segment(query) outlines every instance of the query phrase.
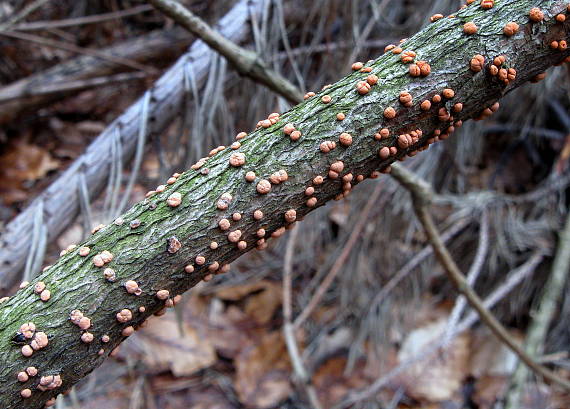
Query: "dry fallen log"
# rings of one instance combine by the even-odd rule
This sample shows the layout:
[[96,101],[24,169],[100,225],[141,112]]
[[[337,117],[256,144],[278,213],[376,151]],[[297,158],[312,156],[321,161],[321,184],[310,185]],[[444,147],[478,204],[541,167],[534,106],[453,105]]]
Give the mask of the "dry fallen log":
[[[215,55],[203,41],[197,41],[155,84],[150,90],[110,125],[106,129],[69,168],[8,225],[0,234],[0,289],[6,290],[12,286],[26,263],[34,270],[39,269],[43,256],[42,244],[55,239],[74,219],[80,208],[80,189],[85,185],[88,189],[89,197],[96,197],[104,186],[114,161],[126,162],[133,154],[139,141],[149,134],[159,133],[169,125],[184,106],[183,102],[186,95],[184,80],[192,76],[198,87],[203,82],[209,70],[211,58]],[[242,0],[218,22],[219,31],[226,37],[235,42],[241,42],[250,32],[248,22],[251,16],[260,16],[268,0]],[[121,146],[121,158],[115,157],[112,153],[117,145]],[[34,250],[29,257],[30,249]]]
[[[110,225],[102,228],[80,246],[70,250],[26,287],[0,305],[0,347],[4,364],[0,369],[0,408],[41,408],[45,401],[68,389],[96,366],[150,316],[175,303],[181,293],[214,274],[226,272],[229,263],[252,248],[264,248],[269,237],[278,237],[309,212],[333,199],[340,199],[365,178],[378,176],[378,170],[387,170],[390,164],[447,137],[461,121],[491,114],[499,98],[553,65],[570,59],[570,50],[552,46],[567,41],[570,23],[556,21],[557,14],[568,15],[567,2],[556,0],[524,0],[496,1],[473,2],[453,16],[441,19],[376,59],[365,64],[354,64],[354,72],[282,115],[271,115],[250,135],[239,134],[231,148],[217,149],[184,174],[176,175]],[[516,21],[519,29],[505,32],[507,23]],[[466,22],[475,22],[478,30],[464,29]],[[33,376],[25,372],[31,366],[39,372]]]
[[[71,90],[66,89],[66,84],[111,75],[131,70],[124,65],[92,56],[81,56],[64,62],[42,72],[37,73],[0,88],[0,124],[7,124],[24,113],[31,112],[84,88],[78,87]],[[192,39],[185,31],[178,29],[158,30],[99,51],[111,57],[120,57],[124,60],[130,60],[139,63],[146,63],[161,58],[171,59],[175,58],[191,43]],[[45,90],[50,90],[50,92],[41,92]]]

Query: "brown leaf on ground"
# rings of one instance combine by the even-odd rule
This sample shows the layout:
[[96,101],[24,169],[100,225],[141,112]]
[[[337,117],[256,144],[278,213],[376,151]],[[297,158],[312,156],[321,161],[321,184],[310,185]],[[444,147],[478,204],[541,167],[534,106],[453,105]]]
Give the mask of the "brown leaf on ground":
[[10,146],[5,153],[0,156],[0,192],[2,199],[6,205],[25,200],[27,196],[27,192],[24,183],[27,182],[32,182],[42,178],[50,171],[57,169],[59,166],[59,161],[55,160],[48,151],[38,146],[24,142],[20,142]]
[[[468,332],[455,338],[448,348],[444,351],[409,367],[398,379],[406,389],[407,394],[417,400],[432,402],[438,402],[452,399],[455,394],[459,392],[463,381],[468,373],[470,348]],[[398,361],[402,363],[416,356],[440,339],[444,333],[447,325],[447,319],[442,319],[413,330],[406,338],[398,354]]]
[[216,296],[223,300],[236,302],[240,301],[244,302],[243,310],[249,316],[254,319],[256,323],[263,325],[267,324],[271,319],[277,309],[281,305],[282,299],[282,288],[280,284],[267,280],[263,280],[253,283],[249,283],[237,286],[223,288],[216,292]]
[[147,327],[138,331],[122,348],[120,354],[132,354],[139,355],[139,359],[143,361],[150,371],[157,372],[169,370],[176,376],[187,376],[212,365],[217,361],[217,356],[212,342],[207,335],[201,333],[187,322],[178,322],[173,312],[169,311],[166,315],[160,318],[154,318],[150,320]]
[[313,376],[313,382],[317,391],[319,399],[322,405],[327,408],[332,407],[346,396],[351,390],[363,388],[369,385],[372,379],[366,377],[365,372],[366,359],[359,359],[350,373],[345,373],[347,361],[346,356],[336,356],[330,358],[317,368]]
[[290,381],[291,373],[291,365],[284,340],[281,331],[275,331],[264,335],[254,344],[242,351],[235,359],[236,374],[234,385],[240,402],[251,408],[269,408],[275,406],[289,396],[292,390]]

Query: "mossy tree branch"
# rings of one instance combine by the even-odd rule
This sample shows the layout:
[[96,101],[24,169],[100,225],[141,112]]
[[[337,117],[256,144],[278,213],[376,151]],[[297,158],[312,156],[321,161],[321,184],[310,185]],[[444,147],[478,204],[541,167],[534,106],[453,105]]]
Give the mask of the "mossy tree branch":
[[[262,228],[266,238],[280,235],[294,218],[285,219],[285,212],[294,209],[297,220],[332,199],[339,198],[362,180],[424,146],[438,129],[444,136],[456,122],[475,117],[506,93],[569,56],[569,50],[551,49],[550,42],[568,38],[568,23],[557,23],[555,15],[566,12],[567,3],[559,0],[502,0],[489,10],[481,8],[478,1],[449,17],[437,21],[400,45],[405,50],[412,50],[431,65],[431,74],[424,78],[411,76],[400,55],[388,53],[366,64],[379,80],[365,96],[355,90],[357,82],[365,80],[369,73],[356,71],[282,115],[276,124],[259,128],[241,140],[237,150],[226,149],[205,160],[202,168],[186,171],[164,189],[136,205],[122,216],[122,221],[99,230],[81,245],[91,248],[88,257],[81,257],[76,249],[63,256],[28,286],[0,305],[0,352],[3,364],[0,368],[0,408],[42,408],[45,401],[70,387],[100,364],[113,348],[125,340],[125,328],[140,326],[150,315],[164,309],[165,301],[157,298],[157,291],[167,289],[171,297],[185,291],[249,250],[266,244],[259,242]],[[490,75],[487,68],[477,73],[470,70],[469,62],[475,54],[482,54],[488,63],[501,54],[506,57],[505,67],[517,69],[516,78],[507,85]],[[38,330],[47,334],[50,343],[27,358],[21,354],[22,343],[15,343],[14,338],[21,325],[32,321]],[[267,179],[280,170],[288,172],[288,180],[272,185],[269,193],[261,194],[255,189],[261,179]],[[453,89],[456,95],[423,111],[420,102],[442,92],[444,88]],[[62,385],[42,392],[38,387],[40,377],[60,374]],[[91,320],[89,329],[82,330],[68,318],[76,308]],[[412,145],[404,148],[399,145],[397,136],[418,129],[422,131]],[[93,256],[104,251],[112,253],[114,259],[102,267],[94,266]],[[37,367],[39,374],[24,382],[18,382],[17,374],[31,366]],[[51,298],[43,303],[33,288],[42,281],[51,293]],[[529,9],[540,6],[546,18],[537,24],[529,21]],[[518,34],[506,38],[502,28],[512,20],[521,25]],[[302,133],[300,139],[293,141],[282,131],[289,122]],[[412,107],[405,107],[397,100],[404,89],[414,97]],[[237,152],[245,154],[245,164],[236,167],[229,165],[230,157]],[[133,279],[143,292],[139,295],[129,294],[123,285]],[[397,153],[382,160],[377,153],[381,147],[397,147]],[[463,26],[468,20],[480,27],[476,35],[464,35]],[[444,107],[450,112],[456,103],[463,104],[461,112],[452,113],[453,119],[437,113]],[[318,147],[326,140],[337,142],[337,147],[325,155]],[[172,208],[166,201],[175,191],[181,195],[181,205]],[[115,316],[123,309],[130,309],[133,317],[122,324]],[[113,268],[117,280],[111,283],[103,278],[104,268]],[[382,127],[390,130],[390,137],[378,141],[374,136]],[[339,138],[344,131],[353,137],[350,146],[341,145]],[[395,108],[396,118],[385,119],[384,110],[390,106]],[[85,330],[95,336],[91,344],[80,341]],[[255,172],[256,178],[251,184],[244,177],[249,170]],[[220,230],[220,219],[230,220],[229,230]],[[225,192],[233,198],[219,203],[224,210],[218,209],[217,203]],[[264,212],[261,220],[251,217],[256,209]],[[32,395],[24,400],[19,393],[28,388]],[[322,185],[314,182],[316,176],[324,177]],[[345,113],[345,120],[336,119],[339,112]],[[322,101],[325,95],[331,96],[329,104]],[[340,174],[329,173],[331,166]],[[105,334],[110,342],[100,341]],[[239,235],[239,245],[233,241]]]

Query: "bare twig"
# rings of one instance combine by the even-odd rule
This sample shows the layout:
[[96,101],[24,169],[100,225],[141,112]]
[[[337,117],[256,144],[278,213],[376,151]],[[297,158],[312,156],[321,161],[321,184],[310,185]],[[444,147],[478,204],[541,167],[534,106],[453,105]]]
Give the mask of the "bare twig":
[[146,5],[139,5],[129,9],[112,12],[74,18],[51,21],[36,21],[28,23],[23,23],[13,26],[12,29],[18,31],[27,31],[44,30],[58,28],[71,27],[80,25],[93,24],[111,20],[118,19],[135,15],[148,11],[153,10],[152,6]]
[[131,60],[116,56],[111,55],[92,49],[77,46],[73,44],[51,39],[49,39],[31,34],[14,32],[15,31],[0,31],[0,35],[12,38],[23,40],[54,48],[61,49],[74,53],[95,57],[128,67],[132,69],[139,70],[151,75],[155,75],[158,71],[154,68]]
[[305,391],[312,406],[316,409],[322,408],[317,396],[316,390],[312,384],[311,378],[306,369],[297,344],[295,336],[295,329],[292,323],[292,269],[293,253],[299,228],[295,228],[291,233],[287,245],[284,262],[283,285],[283,311],[284,323],[283,328],[284,336],[288,352],[293,365],[294,372],[299,384]]
[[415,212],[424,229],[430,243],[433,247],[435,254],[446,273],[457,289],[477,312],[480,318],[490,329],[496,337],[510,349],[532,370],[550,381],[559,385],[570,392],[570,382],[536,362],[518,343],[514,341],[507,330],[484,305],[482,301],[469,284],[454,261],[442,240],[428,209],[432,200],[431,192],[420,179],[408,170],[400,166],[392,166],[392,176],[411,192]]
[[273,90],[286,99],[291,103],[296,104],[302,101],[302,93],[291,83],[279,74],[270,69],[256,54],[241,47],[230,41],[214,30],[210,26],[179,3],[172,0],[148,0],[152,5],[186,29],[200,38],[211,47],[225,57],[234,67],[240,74],[251,78]]
[[[558,248],[554,260],[550,276],[545,286],[537,309],[533,310],[530,315],[533,319],[527,333],[524,347],[526,352],[537,359],[541,355],[548,329],[553,319],[557,309],[557,304],[564,290],[568,276],[570,265],[570,214],[569,212],[564,229],[560,232]],[[519,364],[512,377],[512,387],[511,391],[507,396],[506,409],[514,409],[519,407],[520,395],[528,373],[526,367]]]
[[[488,213],[484,209],[481,218],[479,240],[477,251],[473,262],[467,274],[467,280],[470,286],[473,286],[485,262],[488,250],[489,240],[489,226]],[[449,342],[456,326],[466,305],[466,301],[464,296],[460,295],[457,299],[449,318],[446,331],[444,337],[445,342]]]
[[8,29],[19,21],[25,19],[28,15],[32,13],[41,7],[50,0],[35,0],[35,1],[23,8],[22,10],[0,25],[0,32]]
[[[445,340],[440,338],[437,343],[428,345],[416,354],[400,364],[378,379],[364,390],[358,392],[354,392],[339,404],[334,409],[351,407],[357,402],[365,400],[377,394],[380,389],[389,384],[390,381],[412,365],[423,361],[430,358],[442,349],[446,347]],[[535,253],[529,260],[508,274],[507,280],[484,300],[485,307],[489,309],[502,299],[520,283],[531,276],[544,257],[544,253]],[[480,317],[474,313],[469,313],[464,319],[460,321],[450,339],[452,339],[464,332],[476,323]]]

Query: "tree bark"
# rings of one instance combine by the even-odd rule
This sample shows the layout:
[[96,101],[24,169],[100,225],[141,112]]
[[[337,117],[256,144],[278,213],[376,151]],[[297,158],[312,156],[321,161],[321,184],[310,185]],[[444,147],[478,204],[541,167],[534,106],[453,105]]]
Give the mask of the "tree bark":
[[[277,123],[267,128],[260,127],[240,141],[241,145],[237,150],[227,148],[207,159],[202,167],[185,172],[172,184],[133,207],[122,216],[123,223],[112,224],[95,233],[82,245],[91,248],[88,257],[81,257],[76,249],[63,256],[30,284],[0,306],[0,349],[4,364],[0,369],[0,408],[41,408],[45,401],[70,387],[100,364],[113,348],[125,339],[121,332],[128,326],[138,327],[152,314],[164,308],[166,302],[157,297],[157,291],[168,290],[170,298],[192,287],[209,274],[224,271],[223,266],[260,244],[261,229],[265,230],[265,239],[278,236],[296,220],[332,199],[338,199],[354,185],[425,145],[438,129],[444,136],[453,125],[478,115],[502,96],[570,55],[570,51],[550,48],[551,41],[567,40],[569,23],[557,23],[554,16],[567,13],[567,3],[559,0],[514,0],[496,2],[490,10],[482,9],[479,0],[452,16],[438,20],[400,45],[405,50],[412,50],[431,65],[431,74],[424,78],[411,76],[400,56],[389,52],[366,64],[379,79],[366,95],[359,95],[354,86],[370,74],[356,71],[282,115]],[[26,359],[21,353],[22,343],[14,343],[14,337],[22,324],[31,322],[49,337],[49,344]],[[489,66],[498,55],[506,56],[505,67],[516,68],[516,78],[507,85],[489,74]],[[93,343],[83,343],[80,338],[84,332],[68,318],[73,310],[79,310],[92,321],[88,332],[94,335]],[[257,193],[258,182],[281,170],[287,171],[288,179],[272,185],[268,194]],[[41,391],[37,386],[42,375],[60,375],[63,384],[53,390]],[[420,102],[442,93],[443,89],[453,89],[455,94],[425,111],[420,108]],[[398,135],[422,130],[416,143],[404,149],[398,143]],[[42,281],[51,292],[51,299],[44,304],[34,292],[34,285]],[[93,256],[106,250],[113,254],[113,259],[103,267],[95,267]],[[38,367],[39,375],[19,383],[16,374],[30,366]],[[478,53],[486,58],[485,69],[476,73],[470,69],[470,61]],[[503,27],[511,20],[521,25],[518,34],[509,38],[503,34]],[[544,20],[537,23],[529,22],[529,10],[538,5],[544,13]],[[303,135],[294,142],[282,131],[289,122]],[[137,296],[126,292],[124,282],[134,279],[143,293]],[[237,152],[245,154],[245,164],[237,168],[229,164],[231,155]],[[401,91],[408,91],[413,97],[413,105],[405,108],[398,100]],[[397,147],[397,154],[382,160],[377,153],[381,147]],[[466,21],[475,21],[479,31],[471,36],[462,31]],[[336,148],[327,153],[320,152],[319,145],[326,140],[336,142]],[[103,278],[104,268],[114,268],[117,280],[111,283]],[[115,316],[123,309],[131,310],[132,317],[122,324]],[[342,146],[338,137],[343,131],[352,135],[352,144]],[[382,127],[391,130],[388,138],[378,140],[373,137]],[[463,108],[449,119],[440,109],[451,111],[458,102]],[[383,112],[390,106],[397,112],[394,119],[386,119]],[[248,170],[256,173],[256,179],[251,184],[243,178]],[[230,221],[230,229],[222,230],[218,224],[223,219]],[[24,399],[19,395],[23,389],[30,389],[31,397]],[[256,209],[264,212],[261,220],[252,217]],[[181,204],[172,208],[173,200],[180,193]],[[308,198],[317,198],[316,206],[308,207]],[[100,340],[105,334],[111,339],[107,344]],[[322,102],[325,95],[331,96],[330,104]],[[347,117],[341,121],[335,116],[341,112]],[[307,187],[313,187],[314,193],[308,196]],[[313,179],[318,176],[323,177],[323,184]],[[233,196],[221,200],[224,192]]]
[[[0,232],[0,290],[10,289],[18,278],[32,249],[40,247],[32,245],[39,235],[43,242],[54,240],[68,226],[72,223],[80,208],[79,189],[83,175],[88,189],[89,197],[97,197],[104,187],[114,161],[126,162],[133,156],[142,130],[146,130],[146,134],[158,134],[168,127],[180,112],[190,91],[185,90],[184,81],[192,76],[199,87],[210,70],[210,61],[215,54],[203,41],[196,41],[182,57],[155,82],[154,86],[150,89],[100,134],[87,148],[84,154],[75,160],[55,181]],[[241,0],[218,22],[219,31],[230,40],[240,43],[250,32],[248,21],[253,16],[260,16],[266,5],[268,0]],[[115,158],[112,154],[114,143],[121,147],[120,159]],[[143,114],[146,100],[150,114],[144,118]],[[32,257],[41,263],[44,258],[40,253],[40,257]]]

